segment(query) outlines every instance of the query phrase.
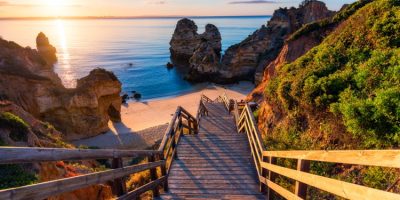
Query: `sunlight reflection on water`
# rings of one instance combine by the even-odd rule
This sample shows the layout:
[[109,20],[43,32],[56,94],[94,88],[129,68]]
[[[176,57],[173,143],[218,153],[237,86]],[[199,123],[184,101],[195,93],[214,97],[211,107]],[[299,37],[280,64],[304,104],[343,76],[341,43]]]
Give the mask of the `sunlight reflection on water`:
[[[101,67],[114,72],[123,84],[123,91],[127,92],[136,91],[140,92],[145,100],[177,95],[193,91],[198,87],[183,80],[182,75],[175,69],[167,70],[165,66],[169,60],[169,42],[179,19],[175,18],[161,18],[157,19],[97,19],[67,20],[63,19],[47,20],[0,20],[0,36],[7,40],[16,41],[19,45],[35,47],[35,36],[42,31],[48,36],[50,41],[57,49],[58,63],[54,67],[66,87],[75,87],[76,79],[86,76],[94,68]],[[216,18],[211,17],[207,18],[195,18],[194,20],[198,26],[199,32],[203,32],[207,23],[215,24],[220,30],[223,39],[222,44],[224,50],[244,39],[262,25],[268,21],[269,17],[228,17]]]

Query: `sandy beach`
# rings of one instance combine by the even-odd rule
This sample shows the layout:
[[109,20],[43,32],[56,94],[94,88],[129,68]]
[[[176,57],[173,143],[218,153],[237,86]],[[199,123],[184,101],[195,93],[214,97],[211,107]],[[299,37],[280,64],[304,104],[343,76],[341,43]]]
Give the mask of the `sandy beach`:
[[175,97],[148,101],[131,101],[123,106],[121,111],[122,123],[110,123],[110,130],[108,133],[91,138],[73,142],[77,145],[94,146],[102,148],[128,148],[143,149],[148,147],[156,141],[162,138],[165,128],[165,124],[169,123],[178,106],[182,106],[194,116],[196,116],[201,94],[203,94],[214,100],[221,94],[225,92],[230,99],[242,100],[248,95],[255,86],[249,82],[241,82],[240,84],[224,85],[209,84],[202,89],[191,93]]

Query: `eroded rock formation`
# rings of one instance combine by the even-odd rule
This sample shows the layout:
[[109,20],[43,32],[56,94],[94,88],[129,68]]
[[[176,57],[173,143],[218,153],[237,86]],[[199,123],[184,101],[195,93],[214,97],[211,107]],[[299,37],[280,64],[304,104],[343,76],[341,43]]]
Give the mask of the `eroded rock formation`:
[[56,48],[50,44],[49,40],[46,35],[42,32],[40,32],[37,37],[36,39],[36,43],[37,49],[39,53],[46,61],[48,65],[53,65],[57,60],[56,52]]
[[[2,146],[34,147],[53,148],[75,148],[74,146],[63,141],[62,134],[49,124],[39,120],[19,106],[9,101],[0,101],[0,142]],[[26,175],[31,174],[35,176],[38,182],[42,182],[56,180],[89,173],[93,172],[90,170],[100,166],[96,161],[80,161],[73,163],[65,163],[61,161],[59,162],[44,162],[32,164],[27,164],[12,166],[14,170],[16,167],[22,170],[17,172]],[[106,184],[99,184],[48,198],[51,200],[67,200],[90,199],[94,200],[101,199],[112,199],[113,197],[112,191],[110,186]],[[13,174],[2,174],[5,176],[13,176]],[[20,184],[24,183],[16,183]]]
[[121,91],[121,84],[113,73],[100,69],[93,70],[90,75],[79,80],[77,88],[73,89],[66,89],[61,83],[60,79],[38,51],[27,48],[23,48],[13,42],[10,42],[0,39],[0,97],[13,101],[35,117],[51,123],[59,130],[63,132],[66,139],[79,139],[97,135],[102,133],[108,131],[108,122],[110,119],[116,121],[120,120],[121,99],[119,95]]
[[[212,71],[216,71],[218,65],[213,65],[213,63],[218,64],[221,57],[221,50],[222,46],[221,41],[221,35],[217,27],[211,24],[207,24],[205,28],[205,32],[201,34],[196,33],[198,29],[196,24],[190,19],[185,18],[178,21],[175,31],[173,35],[170,43],[171,59],[174,65],[186,68],[189,73],[186,77],[190,80],[195,81],[196,77],[192,77],[191,74],[201,75],[204,69],[207,74],[212,67]],[[196,71],[201,72],[196,74]]]
[[174,33],[170,42],[171,59],[174,65],[181,66],[188,65],[190,59],[199,43],[199,36],[197,32],[198,28],[194,21],[189,19],[185,18],[180,20],[179,20],[175,29]]
[[226,52],[222,60],[222,68],[221,70],[222,78],[228,79],[249,80],[255,79],[256,83],[259,83],[262,79],[265,67],[277,57],[284,44],[285,39],[292,33],[305,24],[332,16],[334,12],[328,10],[326,6],[323,2],[315,1],[310,1],[298,8],[281,8],[275,11],[271,19],[266,26],[262,26],[262,27],[240,43],[229,48]]

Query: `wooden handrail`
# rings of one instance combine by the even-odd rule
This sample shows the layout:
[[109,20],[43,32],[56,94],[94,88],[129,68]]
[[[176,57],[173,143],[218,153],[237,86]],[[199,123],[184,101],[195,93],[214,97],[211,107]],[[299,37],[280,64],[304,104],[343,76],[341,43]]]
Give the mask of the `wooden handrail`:
[[[257,128],[255,119],[248,104],[240,105],[235,100],[234,105],[234,113],[238,129],[238,132],[245,133],[248,137],[249,143],[257,170],[259,177],[261,191],[264,192],[268,189],[267,195],[272,199],[272,190],[287,199],[305,199],[307,195],[307,187],[311,186],[348,199],[400,199],[400,194],[392,193],[346,182],[316,175],[308,173],[310,166],[310,161],[338,163],[344,164],[385,167],[394,168],[400,168],[400,150],[347,150],[325,151],[266,151],[261,142],[261,137]],[[280,175],[296,181],[295,190],[295,194],[274,182],[277,175]],[[277,158],[284,159],[294,159],[298,161],[297,170],[291,169],[276,165]]]
[[[151,170],[151,182],[133,191],[124,194],[124,189],[117,189],[117,193],[122,193],[119,199],[129,199],[138,197],[143,193],[149,190],[153,190],[153,195],[157,196],[159,194],[158,189],[159,185],[164,185],[164,191],[168,190],[167,180],[170,168],[173,160],[177,154],[177,146],[182,135],[186,133],[195,135],[198,131],[197,119],[191,115],[188,111],[181,107],[178,107],[169,125],[161,142],[159,149],[154,151],[141,151],[106,149],[64,149],[48,148],[8,147],[0,148],[0,164],[32,163],[33,162],[58,161],[62,160],[65,161],[88,160],[99,159],[114,159],[115,163],[122,163],[121,157],[129,157],[144,156],[149,157],[149,163],[146,164],[124,167],[120,164],[116,165],[114,169],[69,178],[46,182],[38,184],[15,188],[0,191],[0,199],[41,199],[93,185],[102,183],[106,181],[114,180],[114,183],[125,185],[121,178],[131,174],[146,170]],[[157,177],[156,168],[161,167],[161,177]],[[162,161],[157,161],[160,157]]]
[[224,93],[217,98],[217,99],[219,102],[224,103],[225,106],[229,113],[231,111],[230,102],[230,101],[227,95],[225,94],[227,93]]
[[398,194],[388,192],[359,185],[329,178],[324,177],[300,171],[283,167],[269,163],[263,162],[262,167],[266,169],[274,172],[278,174],[300,182],[328,192],[339,196],[348,199],[352,199],[356,200],[361,199],[369,199],[373,200],[378,199],[392,200],[396,200],[400,199],[400,195]]
[[147,150],[128,150],[106,149],[74,149],[52,148],[42,148],[20,147],[0,147],[0,164],[6,164],[29,163],[37,162],[54,161],[70,161],[83,160],[106,159],[126,157],[148,156],[157,155],[161,152],[157,151]]
[[149,163],[109,170],[77,176],[74,177],[61,179],[32,185],[15,188],[3,190],[0,190],[0,199],[8,199],[12,200],[27,199],[44,199],[49,197],[89,186],[96,184],[101,184],[108,181],[123,177],[128,175],[165,165],[165,161],[159,161],[157,162]]
[[333,151],[325,150],[315,150],[313,151],[264,151],[262,156],[271,157],[282,158],[304,160],[316,161],[336,163],[348,164],[370,166],[374,166],[394,168],[400,168],[400,150],[337,150]]

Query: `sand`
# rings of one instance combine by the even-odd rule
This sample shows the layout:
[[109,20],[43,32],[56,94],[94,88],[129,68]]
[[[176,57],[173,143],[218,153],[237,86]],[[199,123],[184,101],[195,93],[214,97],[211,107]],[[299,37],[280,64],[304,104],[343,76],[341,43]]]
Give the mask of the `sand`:
[[[156,141],[162,138],[165,128],[165,124],[169,123],[178,106],[182,106],[184,108],[194,116],[196,116],[201,94],[204,94],[213,100],[225,92],[229,98],[239,100],[243,99],[254,89],[254,85],[249,82],[242,82],[238,84],[226,85],[222,86],[213,84],[207,84],[204,88],[194,92],[180,96],[148,101],[132,101],[122,106],[121,114],[122,122],[120,123],[110,123],[110,130],[108,133],[91,138],[73,142],[77,145],[94,146],[102,148],[119,148],[124,149],[128,148],[137,149],[142,149],[150,146]],[[143,141],[139,143],[136,141]]]

